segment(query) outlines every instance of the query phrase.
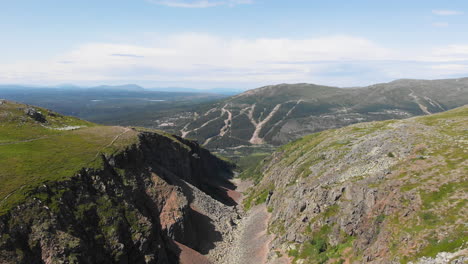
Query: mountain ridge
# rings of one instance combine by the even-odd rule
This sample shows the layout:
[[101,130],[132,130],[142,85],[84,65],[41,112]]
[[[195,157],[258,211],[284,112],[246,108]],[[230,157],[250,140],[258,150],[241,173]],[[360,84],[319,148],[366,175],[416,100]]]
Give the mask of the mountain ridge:
[[178,263],[181,259],[194,258],[204,263],[217,258],[216,246],[223,240],[229,240],[230,232],[240,216],[234,206],[235,202],[228,194],[234,187],[228,180],[232,175],[232,164],[218,158],[194,142],[160,131],[138,128],[104,126],[65,116],[43,108],[0,100],[0,187],[0,263]]
[[266,86],[255,89],[209,104],[194,108],[193,112],[184,112],[168,118],[176,121],[174,126],[166,129],[172,132],[177,132],[186,137],[195,139],[210,149],[223,152],[242,146],[252,146],[264,143],[274,145],[280,145],[307,134],[327,129],[340,127],[359,122],[407,118],[413,116],[440,112],[464,105],[468,100],[468,77],[457,79],[433,80],[397,80],[389,83],[377,84],[366,87],[354,88],[342,88],[323,86],[311,84],[283,84]]

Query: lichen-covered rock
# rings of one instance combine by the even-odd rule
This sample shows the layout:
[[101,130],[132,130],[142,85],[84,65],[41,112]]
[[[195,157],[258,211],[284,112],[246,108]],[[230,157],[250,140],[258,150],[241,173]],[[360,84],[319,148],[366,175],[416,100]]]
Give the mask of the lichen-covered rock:
[[257,167],[257,173],[263,174],[263,178],[246,199],[246,206],[266,201],[267,194],[272,193],[267,205],[272,213],[269,229],[276,237],[270,245],[270,252],[283,251],[286,245],[297,245],[288,252],[292,259],[315,263],[333,263],[337,262],[356,263],[368,262],[377,263],[396,263],[414,260],[424,256],[434,256],[441,251],[455,251],[466,247],[467,234],[466,225],[467,178],[468,106],[441,114],[399,121],[389,121],[359,124],[340,129],[327,131],[307,136],[280,149]]

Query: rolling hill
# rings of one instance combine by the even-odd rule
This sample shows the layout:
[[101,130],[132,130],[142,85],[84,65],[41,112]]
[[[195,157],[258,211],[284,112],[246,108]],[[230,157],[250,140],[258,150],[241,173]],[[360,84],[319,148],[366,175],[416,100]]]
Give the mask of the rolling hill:
[[178,113],[169,118],[175,126],[166,128],[172,132],[179,133],[184,137],[195,139],[208,148],[226,153],[264,144],[277,145],[284,144],[307,134],[328,129],[341,127],[355,123],[373,121],[393,119],[401,119],[419,115],[425,115],[448,110],[468,103],[468,78],[460,79],[434,80],[401,80],[359,88],[341,88],[322,86],[310,84],[285,84],[269,86],[251,90],[238,95],[223,99],[215,103],[206,103],[194,108],[191,112]]

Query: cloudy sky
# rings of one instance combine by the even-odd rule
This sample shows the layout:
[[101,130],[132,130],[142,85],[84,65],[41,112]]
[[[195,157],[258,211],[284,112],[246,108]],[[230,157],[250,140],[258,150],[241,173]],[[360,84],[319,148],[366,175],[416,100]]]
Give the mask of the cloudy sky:
[[246,89],[272,84],[305,82],[341,86],[360,86],[402,78],[436,79],[443,78],[468,77],[468,1],[464,0],[319,0],[86,0],[74,1],[52,0],[1,0],[0,5],[0,84],[58,85],[63,84],[89,85],[134,83],[147,87],[229,88]]

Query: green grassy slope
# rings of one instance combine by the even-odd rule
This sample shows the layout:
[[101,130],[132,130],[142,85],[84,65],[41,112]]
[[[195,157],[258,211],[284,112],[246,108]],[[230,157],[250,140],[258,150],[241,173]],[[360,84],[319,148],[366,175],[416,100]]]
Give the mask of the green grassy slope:
[[75,118],[60,115],[42,108],[34,108],[42,114],[47,121],[43,123],[36,121],[25,113],[25,109],[30,108],[24,105],[6,101],[2,101],[0,107],[0,214],[22,201],[28,191],[44,182],[60,180],[72,176],[83,167],[101,167],[101,154],[111,154],[124,148],[138,140],[136,131],[121,127],[112,127],[100,126]]

